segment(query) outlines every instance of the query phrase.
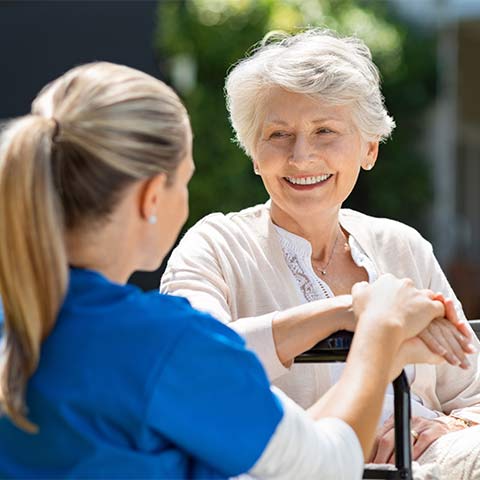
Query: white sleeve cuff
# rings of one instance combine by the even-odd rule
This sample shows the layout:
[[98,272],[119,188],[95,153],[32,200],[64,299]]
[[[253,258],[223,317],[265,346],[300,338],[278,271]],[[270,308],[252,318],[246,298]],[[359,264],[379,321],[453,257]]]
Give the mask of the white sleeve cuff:
[[255,352],[259,358],[271,382],[290,371],[281,362],[278,357],[273,337],[272,324],[273,319],[277,312],[273,312],[260,316],[242,318],[230,323],[229,326],[239,334],[246,340],[247,348]]
[[296,480],[320,478],[324,480],[354,480],[362,478],[364,465],[362,449],[356,434],[348,424],[337,418],[325,418],[316,422],[311,419],[303,409],[296,404],[278,389],[272,387],[273,392],[279,397],[284,408],[284,415],[263,453],[259,459],[248,473],[255,478],[284,480],[295,478]]

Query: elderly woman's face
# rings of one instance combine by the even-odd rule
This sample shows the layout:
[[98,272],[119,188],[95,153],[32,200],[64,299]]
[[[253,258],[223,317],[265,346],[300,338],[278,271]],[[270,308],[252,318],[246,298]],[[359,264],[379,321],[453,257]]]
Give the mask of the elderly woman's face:
[[352,121],[351,109],[347,106],[334,106],[301,94],[289,92],[276,87],[270,93],[264,112],[265,113],[253,154],[255,168],[261,176],[272,201],[272,207],[295,220],[338,209],[351,192],[357,180],[360,168],[375,163],[379,142],[365,142]]

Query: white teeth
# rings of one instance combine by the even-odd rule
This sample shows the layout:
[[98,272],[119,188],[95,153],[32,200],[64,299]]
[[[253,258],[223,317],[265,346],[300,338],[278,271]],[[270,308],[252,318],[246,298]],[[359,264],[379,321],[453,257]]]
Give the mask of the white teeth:
[[287,181],[293,184],[302,185],[311,185],[323,182],[324,181],[331,177],[331,174],[323,174],[325,175],[296,178],[294,177],[285,177]]

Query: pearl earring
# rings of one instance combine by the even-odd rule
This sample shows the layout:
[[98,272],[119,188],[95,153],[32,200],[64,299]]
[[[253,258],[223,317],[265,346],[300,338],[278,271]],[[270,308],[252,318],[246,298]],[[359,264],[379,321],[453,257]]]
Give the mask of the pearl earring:
[[157,223],[157,216],[155,215],[150,215],[148,218],[148,223],[153,225]]
[[372,163],[368,163],[365,167],[365,170],[369,171],[372,170],[373,166],[373,164]]
[[254,167],[254,173],[257,175],[259,175],[259,171],[257,167]]

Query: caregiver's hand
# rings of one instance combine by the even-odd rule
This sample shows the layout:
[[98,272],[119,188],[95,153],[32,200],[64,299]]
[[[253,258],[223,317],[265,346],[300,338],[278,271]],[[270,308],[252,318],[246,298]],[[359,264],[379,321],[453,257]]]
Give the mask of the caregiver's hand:
[[362,318],[362,323],[368,323],[372,320],[377,329],[382,324],[398,328],[402,339],[406,340],[419,334],[431,323],[433,319],[445,316],[445,308],[442,302],[433,298],[434,293],[428,290],[420,290],[415,287],[411,279],[399,279],[390,274],[386,274],[379,277],[374,283],[360,282],[354,285],[352,289],[352,307],[356,318]]
[[445,362],[445,358],[436,353],[432,352],[418,336],[403,342],[398,352],[390,372],[390,380],[392,381],[399,376],[405,366],[411,364],[426,364],[437,365]]

